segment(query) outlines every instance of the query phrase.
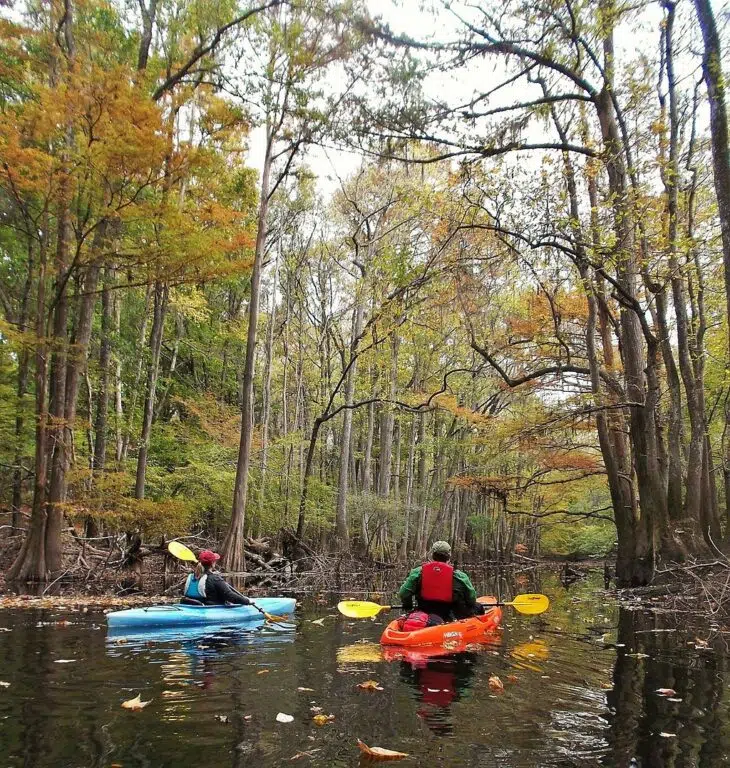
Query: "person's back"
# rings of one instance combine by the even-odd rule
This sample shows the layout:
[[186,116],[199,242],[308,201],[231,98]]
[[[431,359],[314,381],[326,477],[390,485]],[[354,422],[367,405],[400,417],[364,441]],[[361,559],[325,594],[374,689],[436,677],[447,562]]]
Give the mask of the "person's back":
[[454,618],[465,618],[482,612],[481,607],[476,601],[476,592],[467,574],[454,568],[449,562],[451,551],[450,545],[443,541],[438,541],[432,546],[431,560],[412,570],[398,592],[404,611],[409,612],[413,610],[414,598],[420,611],[438,616],[446,622]]
[[184,602],[193,603],[201,603],[205,605],[218,605],[231,604],[250,605],[250,600],[239,593],[232,587],[218,574],[212,570],[220,556],[216,553],[206,550],[199,554],[199,563],[194,572],[187,577],[184,589]]

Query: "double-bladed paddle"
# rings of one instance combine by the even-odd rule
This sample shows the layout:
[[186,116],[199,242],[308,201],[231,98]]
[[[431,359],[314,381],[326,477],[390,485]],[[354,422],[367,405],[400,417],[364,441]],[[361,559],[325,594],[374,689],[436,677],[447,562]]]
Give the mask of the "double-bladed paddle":
[[[547,596],[542,594],[522,594],[517,596],[511,601],[497,601],[493,596],[482,596],[477,598],[477,602],[487,605],[500,606],[512,606],[520,613],[527,615],[536,615],[545,612],[549,607],[549,600]],[[372,618],[382,612],[391,610],[394,606],[386,605],[380,605],[374,602],[364,601],[347,600],[339,602],[336,608],[345,616],[349,618]]]
[[[175,557],[185,562],[198,562],[197,558],[191,550],[180,542],[176,541],[171,541],[168,545],[168,551]],[[248,603],[262,614],[266,620],[276,623],[285,622],[287,618],[270,614],[262,609],[252,601]],[[231,587],[236,593],[243,597],[235,588]]]

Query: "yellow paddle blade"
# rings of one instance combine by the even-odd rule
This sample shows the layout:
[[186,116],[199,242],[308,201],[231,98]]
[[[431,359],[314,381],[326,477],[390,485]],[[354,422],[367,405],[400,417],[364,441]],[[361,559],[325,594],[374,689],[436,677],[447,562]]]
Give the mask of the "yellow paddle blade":
[[528,615],[534,615],[544,613],[549,607],[550,603],[548,597],[542,594],[528,594],[516,595],[513,601],[505,602],[504,605],[511,605],[520,613]]
[[197,558],[193,552],[188,547],[177,541],[171,541],[168,545],[168,551],[175,557],[183,561],[193,562],[197,562]]
[[290,619],[286,617],[277,615],[271,614],[267,612],[263,611],[263,614],[266,620],[273,623],[287,623]]
[[366,601],[357,601],[352,600],[348,601],[341,601],[337,606],[338,610],[345,616],[351,618],[371,618],[376,616],[382,611],[390,610],[390,606],[385,606]]

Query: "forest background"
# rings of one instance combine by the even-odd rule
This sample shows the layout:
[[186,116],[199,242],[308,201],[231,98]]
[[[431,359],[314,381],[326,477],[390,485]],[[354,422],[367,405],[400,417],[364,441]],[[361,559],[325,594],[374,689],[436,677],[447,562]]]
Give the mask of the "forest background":
[[611,555],[621,584],[647,584],[659,562],[722,553],[730,536],[730,339],[730,172],[723,54],[729,13],[705,0],[628,3],[619,0],[397,4],[378,9],[358,0],[241,4],[232,0],[53,0],[3,4],[0,15],[0,491],[12,554],[8,579],[55,579],[87,544],[129,552],[152,540],[197,534],[221,542],[226,568],[242,572],[245,538],[285,539],[301,552],[337,552],[388,563],[421,556],[434,538],[448,538],[461,562],[555,555]]

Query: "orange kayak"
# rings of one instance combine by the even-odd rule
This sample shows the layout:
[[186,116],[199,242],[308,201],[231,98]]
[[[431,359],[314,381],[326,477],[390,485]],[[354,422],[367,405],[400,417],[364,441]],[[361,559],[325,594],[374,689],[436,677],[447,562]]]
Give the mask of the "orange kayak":
[[485,614],[461,620],[411,631],[400,631],[398,620],[394,620],[387,625],[379,641],[384,645],[407,646],[426,646],[441,645],[458,648],[468,644],[481,642],[485,635],[498,629],[502,618],[502,610],[498,607],[494,607]]
[[450,657],[457,654],[491,648],[500,647],[502,639],[500,632],[493,630],[470,642],[462,641],[457,643],[447,642],[436,645],[408,646],[384,645],[381,652],[384,660],[389,662],[404,661],[415,667],[425,666],[429,661],[436,660],[442,657]]

